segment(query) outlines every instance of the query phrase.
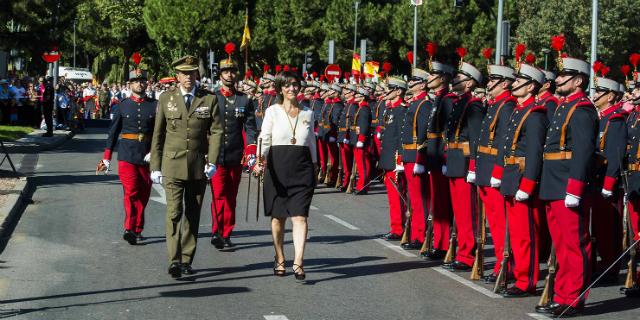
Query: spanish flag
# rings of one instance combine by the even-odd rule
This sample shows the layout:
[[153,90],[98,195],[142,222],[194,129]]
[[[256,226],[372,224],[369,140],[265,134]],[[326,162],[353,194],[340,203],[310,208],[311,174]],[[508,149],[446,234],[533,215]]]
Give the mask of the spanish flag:
[[359,54],[354,53],[353,55],[352,64],[352,73],[357,74],[359,74],[361,71],[361,59]]
[[379,67],[379,63],[375,61],[366,61],[364,65],[364,74],[369,77],[373,78],[374,76],[378,74]]
[[240,51],[242,51],[246,50],[249,45],[251,41],[251,37],[250,30],[248,24],[248,15],[246,15],[245,18],[245,24],[242,39],[241,45],[240,47]]

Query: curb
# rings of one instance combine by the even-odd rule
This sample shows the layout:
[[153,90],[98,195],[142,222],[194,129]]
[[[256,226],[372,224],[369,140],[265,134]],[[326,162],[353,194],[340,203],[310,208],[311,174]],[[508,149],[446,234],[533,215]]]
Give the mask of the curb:
[[8,237],[7,231],[12,230],[12,223],[22,210],[26,199],[25,198],[31,185],[31,180],[26,177],[20,177],[19,180],[12,190],[8,190],[9,195],[7,201],[0,208],[0,238]]

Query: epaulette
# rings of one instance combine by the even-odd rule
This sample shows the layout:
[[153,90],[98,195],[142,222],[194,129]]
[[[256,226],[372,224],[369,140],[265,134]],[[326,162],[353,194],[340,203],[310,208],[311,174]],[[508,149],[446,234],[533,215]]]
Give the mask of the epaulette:
[[627,115],[626,113],[616,112],[609,117],[609,121],[615,121],[613,120],[623,121],[625,120]]
[[595,107],[591,101],[589,99],[585,98],[581,98],[576,104],[575,107],[590,107],[595,108]]
[[535,112],[546,113],[547,111],[547,110],[546,106],[542,105],[537,105],[533,107],[532,106],[531,112]]

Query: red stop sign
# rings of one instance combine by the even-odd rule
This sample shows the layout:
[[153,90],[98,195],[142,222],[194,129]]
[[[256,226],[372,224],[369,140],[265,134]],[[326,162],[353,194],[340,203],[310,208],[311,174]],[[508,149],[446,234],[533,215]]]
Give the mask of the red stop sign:
[[335,64],[331,64],[326,67],[325,72],[325,76],[329,82],[333,82],[334,80],[335,79],[339,79],[342,75],[342,71],[339,65]]

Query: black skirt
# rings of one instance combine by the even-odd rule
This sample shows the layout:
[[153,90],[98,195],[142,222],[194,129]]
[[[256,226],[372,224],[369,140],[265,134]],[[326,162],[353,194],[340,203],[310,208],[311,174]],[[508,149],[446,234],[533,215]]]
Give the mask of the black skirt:
[[315,179],[314,166],[311,158],[311,154],[308,146],[284,145],[271,146],[267,159],[267,165],[264,180],[264,201],[265,215],[274,217],[283,218],[294,216],[303,216],[308,217],[309,210],[314,192],[315,186]]

